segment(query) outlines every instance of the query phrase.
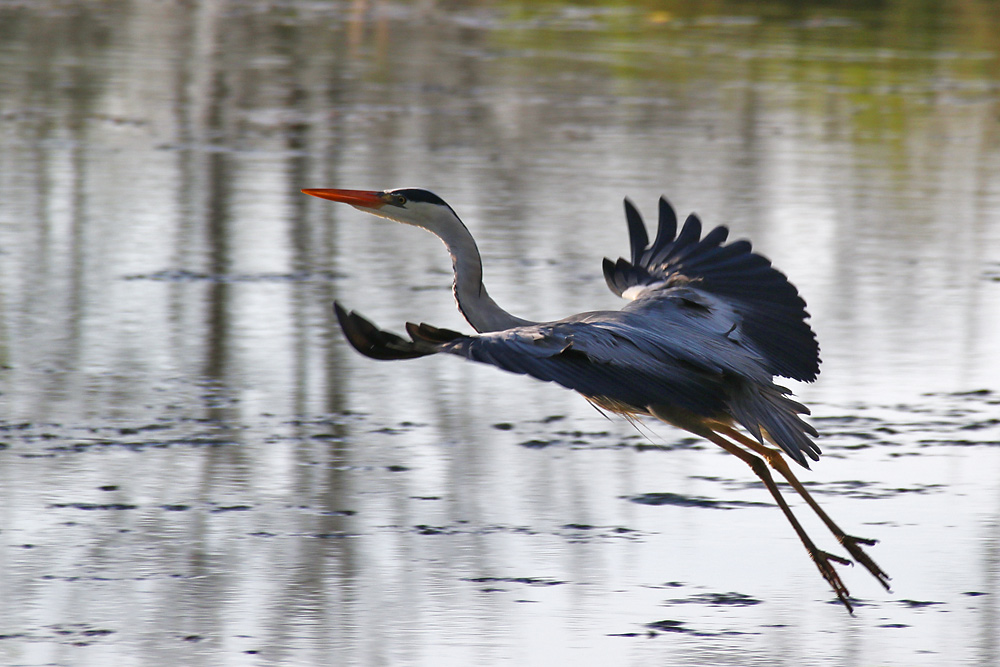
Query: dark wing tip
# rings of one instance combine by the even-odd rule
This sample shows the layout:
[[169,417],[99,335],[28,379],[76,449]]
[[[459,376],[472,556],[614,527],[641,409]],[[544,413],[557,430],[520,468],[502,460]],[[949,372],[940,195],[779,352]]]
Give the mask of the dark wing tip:
[[648,243],[648,237],[644,222],[640,214],[635,206],[630,199],[624,198],[624,206],[629,233],[631,252],[631,258],[633,265],[638,263]]
[[618,269],[618,265],[609,258],[604,258],[602,265],[604,277],[609,288],[616,295],[621,296],[623,292],[627,287],[623,276]]
[[357,313],[343,308],[338,302],[334,302],[334,311],[346,338],[353,348],[363,355],[376,360],[392,360],[409,359],[433,354],[436,350],[405,339],[395,334],[378,329],[374,324]]
[[444,344],[455,340],[464,337],[464,334],[453,330],[436,327],[425,323],[417,324],[408,321],[405,326],[407,332],[416,343]]
[[660,246],[673,240],[676,234],[677,220],[676,212],[669,202],[666,197],[661,195],[658,204],[658,231],[654,244],[654,248]]

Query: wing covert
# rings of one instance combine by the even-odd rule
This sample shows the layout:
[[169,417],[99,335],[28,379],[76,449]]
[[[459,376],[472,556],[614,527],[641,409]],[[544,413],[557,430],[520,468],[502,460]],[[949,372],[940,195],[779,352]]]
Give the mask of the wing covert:
[[459,338],[440,346],[440,351],[458,355],[470,360],[493,365],[508,371],[555,383],[590,397],[606,397],[641,411],[653,403],[668,401],[699,414],[711,415],[724,408],[721,374],[712,372],[660,350],[650,353],[652,346],[620,337],[613,329],[582,322],[559,322]]

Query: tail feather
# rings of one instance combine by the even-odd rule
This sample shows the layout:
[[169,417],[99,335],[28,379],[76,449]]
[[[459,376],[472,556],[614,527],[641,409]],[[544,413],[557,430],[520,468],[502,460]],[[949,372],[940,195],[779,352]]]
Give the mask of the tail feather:
[[819,435],[815,428],[800,418],[799,414],[809,414],[808,408],[786,396],[787,390],[776,385],[766,386],[742,382],[733,394],[730,407],[735,418],[762,444],[767,439],[779,447],[799,464],[808,469],[809,465],[806,456],[817,462],[821,451],[811,438]]

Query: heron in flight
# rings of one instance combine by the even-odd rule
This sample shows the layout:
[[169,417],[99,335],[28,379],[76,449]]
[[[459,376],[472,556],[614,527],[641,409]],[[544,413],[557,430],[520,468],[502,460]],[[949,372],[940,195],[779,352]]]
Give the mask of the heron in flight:
[[877,541],[848,535],[828,516],[792,472],[785,455],[807,469],[808,459],[819,460],[815,429],[799,417],[810,410],[789,397],[789,390],[773,382],[776,376],[809,382],[819,373],[819,348],[802,299],[790,281],[744,239],[727,244],[728,228],[719,225],[703,236],[700,219],[691,214],[678,232],[674,208],[661,196],[657,234],[651,244],[638,209],[626,198],[625,211],[631,246],[630,260],[604,260],[604,276],[611,290],[628,301],[621,310],[585,312],[556,321],[534,322],[509,314],[490,297],[484,285],[481,256],[473,237],[453,209],[436,194],[416,187],[384,191],[305,189],[304,194],[351,205],[364,212],[428,230],[442,239],[453,260],[453,289],[459,310],[478,334],[469,335],[424,324],[406,323],[408,339],[382,329],[336,302],[335,311],[348,342],[363,355],[380,360],[408,359],[439,353],[452,354],[574,389],[599,409],[633,418],[649,415],[711,441],[748,464],[770,492],[821,573],[848,611],[853,612],[848,590],[833,564],[852,564],[852,560],[818,549],[792,512],[768,469],[777,471],[819,517],[851,557],[889,590],[889,577],[862,549]]

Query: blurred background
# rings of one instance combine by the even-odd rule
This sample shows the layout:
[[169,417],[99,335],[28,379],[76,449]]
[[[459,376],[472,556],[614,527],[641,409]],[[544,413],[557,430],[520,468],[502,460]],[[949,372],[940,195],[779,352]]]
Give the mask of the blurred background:
[[[0,661],[10,665],[487,665],[493,664],[668,665],[993,665],[1000,661],[1000,352],[1000,8],[986,0],[767,2],[593,2],[238,0],[16,0],[0,3]],[[432,188],[462,216],[480,243],[491,295],[514,314],[539,321],[621,304],[604,285],[599,262],[628,253],[621,199],[627,195],[654,222],[657,196],[748,239],[792,279],[807,300],[825,361],[819,382],[792,388],[812,408],[825,458],[801,477],[845,529],[882,540],[870,553],[895,579],[888,594],[860,568],[841,568],[859,608],[852,618],[837,603],[764,490],[738,460],[665,425],[608,421],[566,390],[444,357],[382,364],[358,356],[343,342],[329,308],[335,298],[395,331],[408,319],[468,331],[453,305],[449,257],[431,235],[298,194],[303,187],[379,188]],[[824,528],[799,512],[822,547],[836,550]]]

